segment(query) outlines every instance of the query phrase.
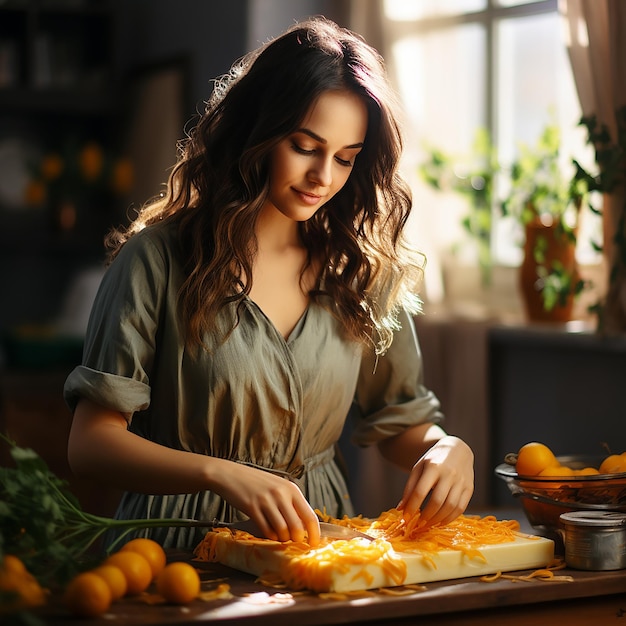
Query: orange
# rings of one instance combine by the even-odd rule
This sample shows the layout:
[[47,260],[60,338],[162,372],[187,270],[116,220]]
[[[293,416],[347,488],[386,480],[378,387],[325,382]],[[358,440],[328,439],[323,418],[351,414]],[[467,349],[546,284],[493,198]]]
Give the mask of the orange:
[[65,590],[64,597],[64,603],[71,613],[77,616],[86,618],[95,617],[107,611],[111,604],[112,600],[110,588],[103,578],[91,572],[83,572],[72,579]]
[[47,592],[40,585],[36,578],[28,572],[25,577],[20,582],[17,589],[20,597],[20,605],[26,607],[33,607],[42,605],[47,602]]
[[565,466],[559,465],[549,466],[537,474],[542,477],[562,477],[573,476],[575,473],[573,469]]
[[184,604],[190,602],[199,595],[201,585],[199,575],[196,569],[188,563],[182,562],[174,562],[167,565],[159,575],[156,582],[157,592],[168,602],[176,604]]
[[579,470],[577,470],[576,474],[584,476],[587,475],[595,475],[599,474],[599,470],[595,468],[591,467],[586,467]]
[[122,551],[129,550],[139,553],[146,558],[150,565],[152,573],[152,580],[156,578],[166,565],[166,554],[162,546],[157,542],[148,538],[135,538],[130,541],[121,548]]
[[626,456],[619,454],[613,454],[606,457],[602,462],[599,468],[599,473],[604,474],[623,472],[626,472]]
[[101,577],[106,582],[110,589],[112,597],[112,600],[119,600],[126,594],[128,587],[125,575],[121,569],[117,566],[109,564],[104,564],[92,570],[93,573]]
[[152,571],[149,563],[146,558],[137,552],[129,550],[122,550],[113,554],[106,559],[104,564],[110,565],[114,565],[121,569],[126,579],[127,585],[127,595],[138,595],[147,589],[152,579]]
[[6,554],[2,562],[1,567],[4,571],[19,575],[23,575],[27,573],[27,570],[24,564],[19,558],[15,556],[10,554]]
[[6,592],[6,599],[0,600],[0,613],[15,611],[23,608],[39,606],[46,603],[46,593],[37,580],[27,569],[22,561],[14,555],[5,555],[0,567],[0,595]]
[[526,476],[535,476],[539,474],[547,468],[560,465],[550,448],[541,443],[535,442],[530,442],[521,447],[518,453],[516,465],[516,470],[519,475]]

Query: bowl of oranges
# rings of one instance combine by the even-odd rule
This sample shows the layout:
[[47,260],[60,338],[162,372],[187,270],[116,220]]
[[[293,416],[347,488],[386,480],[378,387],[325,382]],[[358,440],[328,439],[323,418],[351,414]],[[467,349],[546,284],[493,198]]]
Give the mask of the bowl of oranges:
[[541,534],[550,537],[558,536],[562,525],[559,518],[562,513],[583,510],[596,510],[626,512],[626,452],[619,454],[608,453],[600,456],[556,456],[547,445],[537,442],[530,442],[521,447],[518,452],[507,455],[504,462],[496,467],[495,474],[505,481],[512,495],[520,499],[526,516],[531,526]]

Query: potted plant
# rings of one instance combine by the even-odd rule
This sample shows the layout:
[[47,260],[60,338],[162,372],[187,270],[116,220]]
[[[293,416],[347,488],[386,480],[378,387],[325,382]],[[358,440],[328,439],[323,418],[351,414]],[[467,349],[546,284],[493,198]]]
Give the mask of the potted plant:
[[439,150],[431,150],[429,158],[421,167],[421,174],[427,183],[438,190],[450,189],[468,196],[470,200],[469,212],[463,219],[464,228],[477,242],[484,282],[487,282],[492,263],[491,252],[491,215],[496,202],[495,184],[497,179],[504,191],[499,206],[503,217],[513,219],[521,226],[524,258],[520,271],[520,289],[524,300],[529,321],[565,321],[570,320],[574,299],[587,286],[578,273],[575,256],[580,209],[587,189],[586,183],[580,175],[569,179],[563,174],[560,159],[560,133],[555,126],[549,125],[544,130],[535,146],[520,145],[518,158],[507,169],[501,166],[486,131],[479,131],[475,146],[475,166],[468,168],[455,164],[453,158]]
[[510,190],[501,204],[502,215],[515,218],[524,230],[524,256],[520,271],[520,287],[526,308],[527,317],[532,321],[549,321],[564,322],[570,320],[575,297],[585,288],[585,283],[579,274],[575,256],[580,211],[587,187],[583,181],[575,176],[569,179],[563,175],[560,159],[560,134],[557,127],[549,125],[544,130],[535,146],[520,145],[519,157],[510,167],[508,181]]
[[492,210],[494,202],[494,178],[498,170],[496,154],[488,132],[484,129],[479,129],[476,134],[472,154],[472,163],[463,164],[453,157],[436,148],[429,149],[429,159],[421,165],[420,172],[425,181],[432,187],[441,191],[452,190],[468,198],[468,209],[461,222],[465,231],[476,244],[478,260],[481,271],[482,285],[487,286],[491,283],[492,256],[491,245],[492,223]]

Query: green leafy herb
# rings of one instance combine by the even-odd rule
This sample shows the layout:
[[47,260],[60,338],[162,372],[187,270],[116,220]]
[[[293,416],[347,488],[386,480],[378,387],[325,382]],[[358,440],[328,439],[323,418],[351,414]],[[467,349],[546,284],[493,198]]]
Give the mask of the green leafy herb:
[[478,259],[482,277],[482,283],[486,286],[491,283],[491,271],[493,262],[491,248],[492,226],[492,206],[494,202],[495,186],[495,177],[499,169],[496,150],[486,129],[479,129],[476,134],[472,152],[471,163],[456,162],[456,158],[436,148],[429,149],[429,160],[421,165],[420,172],[426,183],[436,190],[452,190],[466,197],[469,201],[467,212],[464,216],[461,223],[465,231],[477,244]]
[[33,450],[19,447],[0,433],[0,437],[10,444],[12,457],[17,467],[0,467],[0,562],[6,553],[13,554],[22,560],[30,572],[41,582],[62,584],[79,571],[88,567],[97,556],[91,548],[109,529],[117,529],[121,532],[110,549],[122,541],[125,535],[136,529],[163,526],[199,526],[197,521],[178,519],[147,519],[117,520],[87,513],[82,510],[78,501],[70,491],[67,483],[51,472],[44,461]]

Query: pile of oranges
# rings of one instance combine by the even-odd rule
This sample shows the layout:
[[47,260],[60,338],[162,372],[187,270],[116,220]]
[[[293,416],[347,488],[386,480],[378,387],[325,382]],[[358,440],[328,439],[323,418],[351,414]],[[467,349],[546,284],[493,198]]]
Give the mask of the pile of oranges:
[[167,602],[177,604],[187,604],[200,594],[200,578],[196,569],[187,562],[168,562],[163,547],[155,541],[147,538],[137,538],[128,542],[118,551],[106,558],[102,564],[92,570],[80,573],[69,582],[64,592],[64,603],[71,613],[80,617],[95,617],[107,611],[113,602],[127,596],[136,596],[146,591],[151,583],[155,581],[157,593]]
[[[173,604],[187,604],[200,595],[201,584],[198,572],[191,564],[180,561],[167,562],[166,553],[160,544],[148,538],[137,538],[130,541],[93,569],[79,573],[64,588],[63,603],[73,616],[89,618],[99,616],[106,612],[113,602],[127,596],[136,596],[146,591],[151,584],[155,583],[156,591],[161,600]],[[6,554],[0,563],[0,615],[47,604],[48,592],[40,586],[35,577],[28,572],[22,561],[15,556]]]
[[521,447],[517,455],[515,466],[517,473],[522,476],[563,477],[608,474],[626,472],[626,452],[619,454],[610,454],[604,459],[598,468],[590,467],[575,469],[562,465],[548,446],[538,442],[530,442]]
[[0,564],[0,615],[27,609],[45,604],[47,600],[47,591],[42,588],[37,580],[27,569],[23,562],[14,555],[5,555]]

